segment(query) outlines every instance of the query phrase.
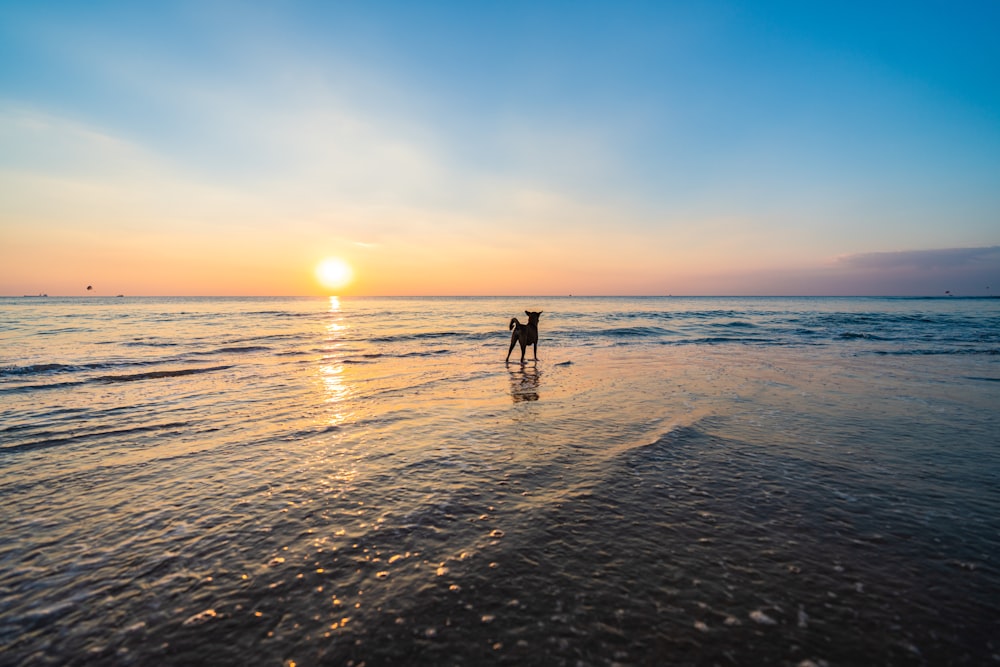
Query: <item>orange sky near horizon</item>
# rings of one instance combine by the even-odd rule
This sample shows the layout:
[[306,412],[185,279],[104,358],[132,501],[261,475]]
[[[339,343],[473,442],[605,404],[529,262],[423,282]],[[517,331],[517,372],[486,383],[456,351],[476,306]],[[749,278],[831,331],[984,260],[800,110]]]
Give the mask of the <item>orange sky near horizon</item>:
[[[228,234],[213,240],[202,235],[109,238],[108,242],[82,239],[6,239],[0,268],[1,295],[16,296],[43,293],[51,295],[210,296],[278,296],[567,295],[855,295],[963,293],[956,285],[966,271],[920,260],[906,261],[906,257],[920,253],[883,253],[886,258],[896,258],[903,268],[874,266],[858,268],[852,256],[794,262],[761,248],[749,262],[736,243],[718,244],[708,251],[670,241],[667,233],[632,239],[627,235],[587,239],[576,233],[565,244],[557,232],[528,230],[523,239],[514,234],[493,244],[446,239],[418,244],[405,238],[377,243],[326,242],[321,233],[310,237],[293,232],[259,235],[256,240]],[[327,289],[316,277],[317,264],[330,257],[342,258],[353,270],[352,282],[340,289]],[[982,257],[976,279],[985,285],[997,266],[1000,248],[969,249]],[[912,278],[915,271],[925,278],[924,283]]]
[[[282,227],[280,232],[257,232],[248,236],[232,230],[220,235],[207,232],[173,236],[141,231],[99,239],[78,230],[65,239],[17,239],[3,250],[7,257],[0,269],[0,284],[8,296],[43,293],[68,296],[80,294],[150,296],[199,295],[269,296],[350,295],[565,295],[742,293],[749,277],[764,278],[774,254],[761,250],[752,262],[743,259],[736,243],[715,243],[709,255],[718,263],[710,265],[691,239],[686,246],[666,233],[591,235],[584,228],[575,233],[560,229],[551,230],[541,220],[509,232],[501,224],[496,239],[468,239],[463,233],[418,239],[422,234],[399,233],[376,244],[329,240],[322,231]],[[321,285],[315,274],[317,265],[329,256],[342,259],[354,269],[351,283],[333,291]]]

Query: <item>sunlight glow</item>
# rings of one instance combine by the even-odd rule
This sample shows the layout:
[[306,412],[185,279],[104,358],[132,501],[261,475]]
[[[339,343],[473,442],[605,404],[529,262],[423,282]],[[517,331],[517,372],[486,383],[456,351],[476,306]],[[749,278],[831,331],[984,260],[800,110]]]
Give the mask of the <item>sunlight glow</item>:
[[353,277],[353,271],[347,263],[338,258],[327,258],[318,264],[315,271],[316,277],[322,286],[329,289],[341,289],[350,283]]
[[[342,356],[336,352],[341,345],[340,339],[347,326],[341,323],[338,318],[327,323],[326,327],[327,333],[325,355],[319,367],[319,376],[323,389],[325,403],[331,406],[331,412],[321,421],[328,426],[336,426],[346,420],[350,415],[341,411],[344,400],[350,396],[351,392],[344,379],[345,369],[341,362]],[[340,302],[338,297],[330,296],[330,313],[336,316],[340,314]]]

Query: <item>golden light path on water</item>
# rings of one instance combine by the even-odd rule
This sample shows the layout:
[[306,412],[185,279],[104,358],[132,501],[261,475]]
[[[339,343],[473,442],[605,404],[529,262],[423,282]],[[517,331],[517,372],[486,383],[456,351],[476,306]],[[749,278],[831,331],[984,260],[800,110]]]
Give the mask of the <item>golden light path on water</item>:
[[[319,368],[320,375],[325,395],[325,403],[331,407],[332,411],[325,420],[326,426],[336,426],[344,422],[350,415],[342,410],[345,400],[350,397],[351,392],[344,380],[344,366],[342,362],[342,355],[337,351],[344,346],[342,339],[348,328],[338,317],[330,320],[326,325],[327,337],[325,343],[323,361]],[[329,312],[334,316],[340,315],[341,310],[340,299],[336,296],[329,296]]]

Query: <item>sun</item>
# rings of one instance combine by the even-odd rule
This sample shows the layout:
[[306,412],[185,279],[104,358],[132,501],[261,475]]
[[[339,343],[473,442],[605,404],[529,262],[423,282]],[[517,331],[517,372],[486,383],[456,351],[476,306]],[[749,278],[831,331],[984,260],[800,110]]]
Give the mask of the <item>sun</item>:
[[338,258],[327,258],[320,262],[315,269],[315,274],[317,279],[322,286],[329,289],[341,289],[350,283],[353,277],[353,271],[350,266],[344,261]]

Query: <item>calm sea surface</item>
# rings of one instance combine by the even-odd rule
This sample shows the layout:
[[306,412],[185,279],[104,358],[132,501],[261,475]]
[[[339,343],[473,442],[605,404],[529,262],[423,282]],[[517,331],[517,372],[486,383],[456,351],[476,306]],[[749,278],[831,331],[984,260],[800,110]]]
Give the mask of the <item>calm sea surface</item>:
[[[1000,652],[1000,299],[748,298],[460,298],[410,299],[8,298],[0,307],[0,665],[331,665],[998,664]],[[509,319],[542,309],[539,360],[506,364]]]

